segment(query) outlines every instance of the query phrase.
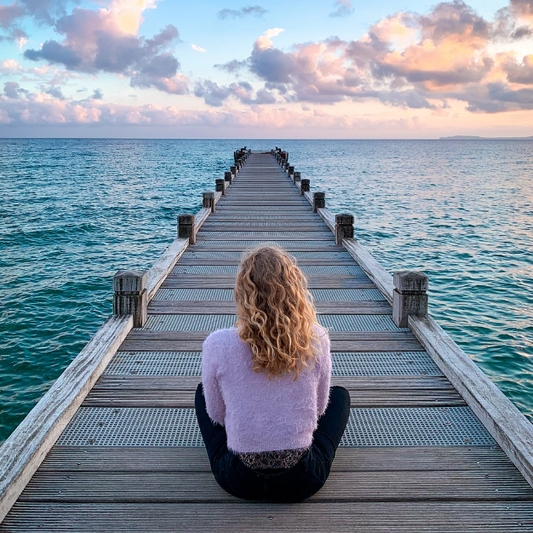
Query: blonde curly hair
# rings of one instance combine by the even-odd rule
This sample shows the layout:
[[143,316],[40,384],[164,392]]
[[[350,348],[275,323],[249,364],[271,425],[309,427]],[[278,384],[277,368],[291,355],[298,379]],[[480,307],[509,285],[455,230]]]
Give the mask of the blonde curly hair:
[[253,371],[268,373],[269,378],[294,371],[296,380],[302,368],[312,366],[316,358],[316,335],[313,327],[317,322],[316,313],[305,277],[296,264],[295,259],[278,246],[265,244],[248,250],[243,253],[234,291],[235,300],[237,305],[237,325],[241,339],[251,346]]

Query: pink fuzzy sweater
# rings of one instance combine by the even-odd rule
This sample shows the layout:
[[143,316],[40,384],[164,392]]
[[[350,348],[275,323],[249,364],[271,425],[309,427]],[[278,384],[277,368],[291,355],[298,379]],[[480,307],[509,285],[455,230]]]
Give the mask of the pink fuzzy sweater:
[[314,367],[302,369],[297,380],[293,381],[294,375],[286,374],[269,380],[266,373],[259,373],[252,370],[252,353],[248,344],[241,340],[236,327],[220,330],[210,334],[203,344],[202,365],[202,379],[207,411],[213,421],[225,426],[228,440],[228,448],[235,452],[256,452],[304,448],[310,446],[318,417],[324,413],[328,402],[331,377],[330,341],[326,331],[319,326],[315,326],[320,343]]

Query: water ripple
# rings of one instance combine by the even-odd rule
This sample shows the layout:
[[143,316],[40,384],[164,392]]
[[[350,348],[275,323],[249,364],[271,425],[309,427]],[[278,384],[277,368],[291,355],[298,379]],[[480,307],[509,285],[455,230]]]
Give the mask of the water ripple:
[[432,314],[474,360],[527,416],[533,416],[533,246],[533,159],[530,142],[371,141],[187,141],[141,140],[0,140],[0,238],[3,281],[0,290],[0,440],[5,439],[80,350],[111,311],[113,273],[118,269],[147,269],[175,236],[177,213],[197,211],[201,205],[201,190],[213,190],[214,182],[232,163],[233,150],[244,143],[257,150],[282,145],[303,177],[311,178],[312,189],[325,191],[328,205],[334,212],[349,211],[355,215],[356,235],[389,271],[408,268],[424,270],[430,277],[430,302]]

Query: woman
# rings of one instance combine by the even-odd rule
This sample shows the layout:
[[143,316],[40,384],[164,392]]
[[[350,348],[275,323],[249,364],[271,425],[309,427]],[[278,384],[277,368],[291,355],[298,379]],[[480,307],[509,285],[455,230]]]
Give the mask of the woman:
[[221,487],[239,498],[256,500],[265,499],[283,502],[300,501],[312,495],[324,485],[349,416],[350,396],[342,386],[330,388],[331,370],[330,342],[327,333],[318,323],[305,277],[292,259],[281,248],[264,245],[243,254],[234,292],[238,319],[235,327],[214,332],[203,342],[202,381],[196,392],[195,404],[198,421],[214,476]]

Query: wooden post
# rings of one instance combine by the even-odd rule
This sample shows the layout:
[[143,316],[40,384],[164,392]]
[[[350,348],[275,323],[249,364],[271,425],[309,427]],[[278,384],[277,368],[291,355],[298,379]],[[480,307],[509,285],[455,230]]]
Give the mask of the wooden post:
[[289,166],[288,169],[288,173],[289,177],[294,174],[294,166]]
[[395,271],[393,277],[394,290],[393,293],[393,320],[396,325],[401,328],[408,328],[408,316],[427,316],[428,310],[428,298],[427,294],[428,284],[428,276],[421,272],[413,271]]
[[302,195],[310,190],[310,181],[311,180],[303,178],[305,179],[301,179],[300,194]]
[[337,245],[341,245],[344,238],[354,238],[354,229],[353,227],[354,219],[353,215],[349,214],[337,214],[335,217],[335,241]]
[[323,192],[315,192],[313,195],[313,212],[315,212],[316,213],[318,209],[325,208],[326,204],[325,203],[325,193]]
[[189,244],[192,245],[196,243],[195,219],[195,215],[191,214],[183,214],[178,216],[178,238],[183,239],[189,239]]
[[228,185],[232,183],[232,173],[228,171],[224,173],[224,179]]
[[234,176],[236,176],[237,172],[237,170],[236,166],[231,166],[230,169],[231,174]]
[[202,204],[203,208],[211,208],[211,212],[215,212],[216,207],[215,200],[215,192],[209,191],[204,191],[203,194]]
[[119,271],[114,275],[113,286],[114,290],[113,307],[113,314],[118,316],[133,315],[133,326],[137,328],[143,327],[147,320],[147,276],[146,271]]
[[299,171],[295,171],[293,175],[293,183],[295,184],[301,180],[301,172]]
[[221,192],[224,197],[225,193],[225,180],[223,179],[217,179],[215,180],[216,186],[215,188],[216,192]]

